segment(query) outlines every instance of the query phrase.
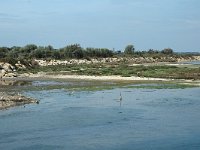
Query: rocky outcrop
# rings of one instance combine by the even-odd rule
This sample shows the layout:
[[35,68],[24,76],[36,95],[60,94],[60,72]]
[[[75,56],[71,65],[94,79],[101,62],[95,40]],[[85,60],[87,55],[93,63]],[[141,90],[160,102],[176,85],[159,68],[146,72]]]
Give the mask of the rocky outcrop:
[[16,77],[17,75],[16,70],[14,66],[8,63],[6,63],[0,62],[0,78],[7,77]]
[[194,56],[194,59],[200,61],[200,56]]
[[200,56],[194,56],[185,58],[185,57],[166,56],[165,56],[161,57],[124,57],[106,58],[92,58],[88,60],[86,59],[79,59],[61,60],[53,60],[53,59],[48,61],[46,60],[33,60],[40,66],[52,66],[60,65],[79,64],[89,64],[106,63],[116,63],[127,62],[133,64],[151,63],[164,62],[176,62],[187,61],[200,60]]
[[16,68],[21,69],[26,69],[26,66],[19,61],[15,64]]
[[40,102],[36,100],[28,97],[22,96],[23,95],[13,93],[9,94],[4,92],[0,92],[0,109],[5,109],[11,107],[23,105],[33,103],[38,103]]

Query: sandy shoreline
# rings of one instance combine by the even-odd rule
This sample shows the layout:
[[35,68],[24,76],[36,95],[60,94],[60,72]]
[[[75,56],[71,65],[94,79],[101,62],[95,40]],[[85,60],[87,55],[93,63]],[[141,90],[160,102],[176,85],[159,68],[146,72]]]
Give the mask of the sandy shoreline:
[[[32,79],[36,80],[45,79],[56,79],[73,80],[77,80],[94,81],[128,81],[132,82],[137,81],[153,81],[157,82],[161,81],[166,82],[179,82],[181,83],[195,85],[200,86],[200,80],[195,80],[179,79],[175,79],[157,78],[140,77],[134,76],[129,77],[115,76],[114,75],[108,76],[97,76],[79,75],[64,75],[60,74],[54,75],[49,75],[45,73],[41,72],[37,74],[31,74],[25,77],[27,79]],[[23,74],[21,77],[24,78]]]
[[124,81],[128,81],[132,82],[137,81],[153,81],[157,82],[161,81],[166,82],[174,82],[194,84],[198,86],[200,86],[200,80],[186,79],[175,79],[161,78],[145,77],[141,77],[135,76],[125,77],[117,75],[102,76],[88,75],[78,75],[72,74],[74,75],[66,74],[51,74],[44,72],[39,72],[36,74],[28,73],[20,74],[19,73],[17,77],[5,77],[0,80],[53,80],[57,79],[68,80],[75,80],[96,81],[114,81],[119,82]]
[[92,80],[107,81],[112,80],[121,81],[119,80],[128,81],[141,81],[139,80],[148,81],[173,81],[174,79],[155,78],[139,77],[133,76],[129,77],[115,76],[114,75],[110,76],[97,76],[81,75],[64,75],[60,74],[54,75],[49,75],[44,73],[40,73],[38,74],[32,74],[27,77],[30,78],[41,78],[58,79],[65,79],[82,80]]
[[57,79],[68,80],[74,80],[79,81],[77,80],[88,81],[106,81],[123,82],[131,82],[129,83],[136,81],[147,81],[154,82],[152,81],[159,82],[171,82],[185,84],[187,85],[200,86],[200,80],[182,79],[172,79],[162,78],[140,77],[134,76],[128,77],[124,77],[115,75],[105,76],[100,76],[82,75],[65,75],[61,74],[51,75],[45,73],[45,72],[41,72],[36,74],[31,74],[26,77],[26,79],[43,80],[43,79],[46,80],[46,79],[51,80]]

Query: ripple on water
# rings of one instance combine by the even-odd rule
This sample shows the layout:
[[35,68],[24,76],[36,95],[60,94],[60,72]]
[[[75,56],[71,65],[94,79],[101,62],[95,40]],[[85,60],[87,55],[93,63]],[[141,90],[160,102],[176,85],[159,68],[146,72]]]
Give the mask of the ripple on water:
[[[200,149],[200,131],[199,110],[200,106],[199,95],[199,88],[183,89],[157,89],[117,88],[109,90],[86,92],[78,91],[70,95],[68,90],[63,89],[59,90],[33,91],[24,93],[30,96],[40,99],[41,103],[38,105],[30,105],[25,108],[20,107],[0,113],[0,149],[14,149],[18,150],[29,149],[67,149],[74,150],[83,149],[100,150],[141,149],[150,149],[159,150],[176,149],[180,150],[189,149]],[[123,98],[121,106],[118,101],[120,92]]]
[[53,145],[47,144],[49,145],[41,144],[34,144],[36,145],[33,144],[29,146],[26,146],[13,149],[16,150],[40,150],[38,149],[45,150],[51,150],[62,149],[65,147],[61,146],[52,144]]

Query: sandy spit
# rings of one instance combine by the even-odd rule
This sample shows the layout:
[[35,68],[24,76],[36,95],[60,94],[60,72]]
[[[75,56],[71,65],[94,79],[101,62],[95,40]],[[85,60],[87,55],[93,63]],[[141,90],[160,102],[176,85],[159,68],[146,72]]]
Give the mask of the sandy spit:
[[139,77],[132,76],[130,77],[114,76],[96,76],[80,75],[58,75],[60,74],[56,75],[48,75],[44,73],[40,73],[36,74],[32,74],[28,76],[31,78],[42,78],[59,79],[67,79],[84,80],[103,80],[101,81],[106,80],[104,81],[109,80],[107,81],[111,80],[115,80],[120,81],[120,80],[125,81],[141,81],[139,80],[148,81],[173,81],[173,79],[156,78]]
[[[139,77],[133,76],[129,77],[115,76],[114,75],[110,76],[97,76],[79,75],[64,75],[60,74],[54,75],[49,75],[45,73],[41,72],[37,74],[30,74],[30,75],[26,77],[27,79],[27,77],[31,79],[31,78],[40,79],[59,79],[74,80],[78,80],[95,81],[169,81],[176,81],[182,83],[194,85],[200,86],[200,80],[193,80],[179,79],[175,79],[157,78]],[[23,77],[22,75],[21,77]]]

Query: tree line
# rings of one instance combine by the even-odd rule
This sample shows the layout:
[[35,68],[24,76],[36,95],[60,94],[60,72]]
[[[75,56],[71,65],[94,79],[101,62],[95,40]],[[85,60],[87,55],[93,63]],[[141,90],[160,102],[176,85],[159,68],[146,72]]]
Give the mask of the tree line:
[[74,44],[66,46],[62,48],[58,49],[52,48],[54,47],[50,45],[48,46],[38,46],[34,44],[29,44],[23,47],[14,46],[9,48],[10,47],[0,47],[0,59],[7,58],[17,58],[22,59],[27,58],[25,59],[37,58],[41,58],[45,59],[50,58],[57,59],[76,58],[78,59],[90,57],[111,57],[115,54],[114,53],[113,51],[106,48],[85,48],[87,49],[82,48],[79,44]]
[[170,55],[174,54],[173,50],[171,48],[167,48],[161,51],[151,49],[147,51],[135,51],[134,45],[127,45],[123,51],[118,51],[110,50],[106,48],[83,48],[79,45],[81,44],[76,44],[68,45],[62,48],[58,49],[52,48],[54,47],[50,45],[46,46],[38,46],[34,44],[28,44],[27,46],[21,47],[16,46],[10,47],[0,47],[0,60],[7,59],[17,59],[21,60],[26,59],[35,59],[33,58],[40,59],[69,59],[74,58],[79,59],[86,58],[103,58],[117,56],[138,56],[155,55]]

